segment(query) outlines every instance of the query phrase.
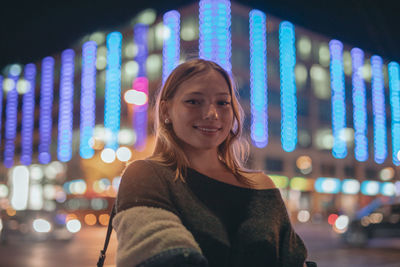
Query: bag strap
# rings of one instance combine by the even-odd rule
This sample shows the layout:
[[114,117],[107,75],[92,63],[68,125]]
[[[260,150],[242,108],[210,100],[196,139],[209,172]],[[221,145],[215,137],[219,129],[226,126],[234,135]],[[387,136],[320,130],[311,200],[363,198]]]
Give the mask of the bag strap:
[[97,263],[97,267],[103,267],[106,255],[105,254],[108,246],[112,231],[112,220],[116,213],[115,208],[116,210],[115,204],[115,202],[110,213],[110,215],[107,232],[103,250],[100,251],[100,255]]

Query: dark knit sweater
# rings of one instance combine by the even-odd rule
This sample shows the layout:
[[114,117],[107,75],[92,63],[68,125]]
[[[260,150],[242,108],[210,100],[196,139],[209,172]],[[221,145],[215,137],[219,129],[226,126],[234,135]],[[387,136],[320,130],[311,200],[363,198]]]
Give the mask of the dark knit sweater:
[[117,212],[140,206],[155,207],[165,209],[177,215],[185,226],[193,235],[208,263],[210,267],[279,266],[285,266],[289,267],[303,266],[307,254],[304,244],[294,231],[290,223],[285,206],[278,189],[272,189],[258,190],[234,186],[206,176],[192,169],[188,169],[185,183],[179,180],[173,181],[174,173],[170,168],[164,167],[151,160],[133,162],[126,170],[123,175],[117,200]]

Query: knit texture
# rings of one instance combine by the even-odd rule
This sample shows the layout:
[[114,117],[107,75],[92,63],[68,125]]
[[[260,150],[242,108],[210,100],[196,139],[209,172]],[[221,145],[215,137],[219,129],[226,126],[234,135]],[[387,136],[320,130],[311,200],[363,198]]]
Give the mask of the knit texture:
[[[176,215],[181,222],[183,227],[191,233],[199,246],[210,267],[254,267],[263,266],[302,267],[307,255],[306,249],[302,241],[292,228],[283,200],[278,189],[267,189],[259,190],[239,187],[221,182],[189,169],[184,183],[180,180],[174,181],[174,171],[151,160],[134,161],[128,166],[123,174],[117,200],[117,213],[131,208],[141,206],[159,208]],[[136,231],[143,231],[139,227]]]

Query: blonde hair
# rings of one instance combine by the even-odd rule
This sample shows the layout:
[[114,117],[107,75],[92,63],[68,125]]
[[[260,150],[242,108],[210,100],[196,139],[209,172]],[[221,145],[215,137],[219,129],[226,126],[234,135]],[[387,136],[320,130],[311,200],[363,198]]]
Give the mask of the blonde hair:
[[164,123],[165,118],[160,107],[162,101],[171,101],[177,90],[182,83],[200,74],[211,71],[215,71],[221,74],[226,81],[228,85],[230,93],[234,120],[233,126],[225,140],[218,146],[218,156],[222,163],[234,174],[238,181],[248,185],[252,183],[239,172],[250,172],[243,165],[247,160],[249,152],[249,145],[242,137],[242,130],[244,114],[238,100],[236,89],[229,74],[220,66],[214,62],[202,59],[193,59],[181,64],[173,70],[158,93],[155,108],[155,122],[156,142],[153,154],[150,158],[166,166],[172,166],[175,170],[175,180],[179,178],[183,181],[186,174],[187,167],[189,167],[189,162],[184,152],[181,148],[181,141],[174,132],[171,124]]

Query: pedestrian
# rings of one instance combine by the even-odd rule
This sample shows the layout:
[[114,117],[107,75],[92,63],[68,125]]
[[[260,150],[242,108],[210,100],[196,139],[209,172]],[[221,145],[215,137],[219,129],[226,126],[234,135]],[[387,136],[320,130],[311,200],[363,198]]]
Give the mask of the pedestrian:
[[245,169],[244,164],[248,147],[242,137],[243,113],[237,98],[235,88],[228,73],[216,63],[201,59],[194,59],[181,64],[173,70],[162,87],[157,99],[155,116],[156,144],[152,157],[130,163],[123,172],[116,203],[117,213],[112,224],[117,233],[118,245],[116,262],[118,267],[133,266],[147,267],[166,266],[182,266],[239,267],[276,266],[299,267],[306,266],[307,251],[301,239],[293,230],[280,192],[269,177],[260,171]]

